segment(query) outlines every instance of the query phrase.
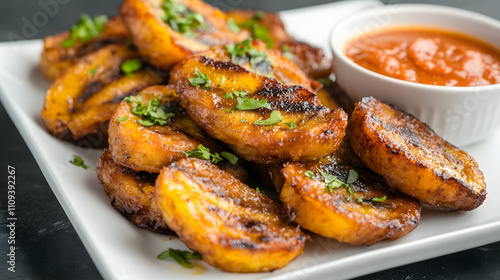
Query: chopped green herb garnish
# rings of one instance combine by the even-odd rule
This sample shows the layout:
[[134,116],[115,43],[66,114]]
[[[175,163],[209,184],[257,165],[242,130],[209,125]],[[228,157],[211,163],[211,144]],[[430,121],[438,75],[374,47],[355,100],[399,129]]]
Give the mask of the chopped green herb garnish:
[[245,122],[247,120],[245,119],[240,119],[240,122]]
[[272,62],[265,51],[260,51],[251,46],[251,40],[244,40],[246,41],[232,45],[226,45],[226,49],[228,53],[231,57],[233,63],[237,64],[246,62],[248,58],[251,66],[254,70],[258,63],[265,61],[272,66]]
[[256,187],[256,191],[257,191],[265,195],[265,192],[259,189],[259,187]]
[[107,17],[102,15],[94,17],[93,21],[87,14],[82,14],[78,22],[70,28],[70,38],[63,40],[60,44],[65,48],[69,48],[73,46],[78,39],[85,43],[93,39],[102,33],[104,26],[108,19]]
[[97,70],[98,69],[94,68],[90,70],[89,73],[91,76],[95,74]]
[[154,124],[163,125],[167,123],[169,119],[175,114],[171,113],[165,113],[159,101],[156,97],[149,101],[147,105],[141,103],[142,101],[140,94],[135,97],[130,96],[123,99],[129,103],[133,103],[132,113],[143,118],[136,121],[144,126],[151,126]]
[[317,81],[325,85],[329,85],[330,81],[328,78],[318,78]]
[[188,261],[188,260],[195,259],[201,259],[201,255],[198,253],[190,251],[186,251],[174,249],[170,249],[161,253],[156,257],[161,260],[168,258],[172,258],[173,259],[181,265],[186,268],[194,268],[193,264]]
[[238,159],[239,158],[235,155],[229,152],[223,151],[222,153],[221,151],[221,156],[225,158],[233,165],[235,165],[237,163]]
[[225,111],[228,113],[233,113],[231,109],[229,108],[228,107]]
[[234,97],[232,93],[226,93],[223,97],[223,98],[227,98],[234,99]]
[[291,60],[295,59],[294,58],[294,56],[289,50],[289,46],[285,44],[282,48],[283,52],[283,56],[288,59]]
[[207,74],[203,74],[197,69],[195,70],[196,76],[192,78],[190,78],[188,79],[191,84],[192,85],[198,87],[202,86],[205,89],[210,89],[210,79],[209,79]]
[[321,170],[318,168],[317,168],[326,184],[329,184],[335,181],[338,181],[337,177],[331,174],[326,173]]
[[347,185],[348,184],[354,183],[357,180],[359,176],[357,172],[355,170],[351,169],[349,171],[348,177],[346,181]]
[[224,74],[221,79],[221,81],[220,85],[222,85],[226,82],[225,81],[226,78]]
[[208,30],[208,27],[205,23],[204,17],[200,13],[196,13],[190,12],[186,6],[182,4],[178,3],[174,0],[164,0],[162,7],[165,14],[163,15],[162,20],[169,25],[173,30],[181,33],[185,36],[191,38],[195,38],[195,30],[199,29],[204,30]]
[[309,178],[314,180],[315,178],[315,173],[313,171],[309,170],[307,171],[306,172],[305,170],[304,175]]
[[293,122],[289,122],[283,123],[288,126],[290,127],[287,129],[295,129],[297,127],[295,123],[292,121]]
[[358,203],[359,203],[363,202],[363,198],[359,197],[356,198]]
[[122,116],[120,117],[119,117],[115,120],[118,122],[123,122],[127,120],[129,116]]
[[252,98],[246,97],[245,98],[237,97],[237,102],[238,102],[235,108],[237,110],[253,110],[261,108],[265,108],[271,110],[270,104],[265,99],[263,100],[257,100]]
[[282,117],[280,111],[272,111],[268,119],[264,120],[255,120],[254,123],[256,125],[271,125],[279,123],[282,121]]
[[84,162],[82,158],[76,155],[74,155],[74,157],[72,161],[70,161],[70,163],[76,166],[83,167],[81,168],[87,169],[88,167]]
[[139,59],[129,59],[131,60],[127,60],[121,64],[121,70],[126,76],[130,76],[131,75],[142,67],[142,61]]
[[268,28],[260,24],[257,22],[265,17],[265,12],[261,11],[257,11],[254,15],[251,20],[244,22],[238,24],[239,27],[249,30],[253,35],[253,39],[258,39],[266,43],[266,47],[269,49],[273,47],[273,40],[271,36]]
[[238,25],[234,20],[234,19],[231,18],[227,21],[228,27],[233,33],[239,33],[241,29],[240,28]]
[[383,197],[379,198],[372,198],[372,201],[377,202],[384,202],[387,198],[387,197],[385,194]]
[[347,197],[346,200],[347,201],[349,202],[353,199],[351,197]]
[[185,152],[186,157],[190,157],[191,156],[193,157],[211,161],[212,163],[216,164],[223,159],[218,155],[218,153],[211,154],[209,149],[205,147],[201,144],[199,144],[195,150]]

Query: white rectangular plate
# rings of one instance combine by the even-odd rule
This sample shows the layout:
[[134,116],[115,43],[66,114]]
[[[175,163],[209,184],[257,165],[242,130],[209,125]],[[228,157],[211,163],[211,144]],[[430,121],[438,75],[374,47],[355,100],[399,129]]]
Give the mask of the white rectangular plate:
[[[233,274],[221,272],[200,261],[194,270],[185,269],[173,262],[156,260],[156,256],[168,247],[187,249],[177,238],[171,239],[165,236],[138,229],[111,207],[108,198],[97,180],[93,169],[101,150],[81,148],[54,138],[45,131],[40,116],[44,95],[49,85],[38,70],[42,41],[4,43],[0,44],[0,65],[1,101],[29,147],[54,193],[61,204],[103,277],[107,279],[245,279],[320,279],[349,278],[433,257],[482,245],[500,240],[500,173],[497,168],[500,155],[500,132],[483,142],[466,148],[477,160],[485,175],[489,194],[483,206],[471,212],[441,211],[424,210],[419,227],[408,235],[396,241],[385,241],[369,247],[340,244],[330,239],[314,236],[314,241],[308,242],[304,253],[286,267],[271,273],[245,274]],[[292,35],[322,47],[327,51],[326,46],[329,30],[338,19],[353,11],[381,4],[375,1],[356,1],[352,2],[341,2],[281,13]],[[80,155],[91,167],[87,170],[68,164],[74,155]]]

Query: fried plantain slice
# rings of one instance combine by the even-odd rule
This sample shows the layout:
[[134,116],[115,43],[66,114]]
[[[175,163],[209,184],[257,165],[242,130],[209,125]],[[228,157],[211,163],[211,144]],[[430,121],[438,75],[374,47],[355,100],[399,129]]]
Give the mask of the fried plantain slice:
[[271,271],[282,267],[302,253],[306,237],[299,228],[290,224],[285,211],[279,204],[266,196],[242,183],[232,176],[205,160],[189,158],[181,160],[163,169],[156,182],[156,200],[168,225],[172,228],[189,248],[200,253],[204,261],[213,266],[224,271],[235,272],[252,272]]
[[71,37],[69,30],[52,36],[45,37],[43,41],[44,45],[40,61],[40,67],[41,71],[48,80],[51,81],[55,80],[58,75],[75,63],[78,59],[107,45],[112,44],[126,44],[130,39],[130,35],[121,21],[119,17],[113,17],[107,21],[101,33],[93,39],[87,42],[83,42],[80,40],[76,40],[72,46],[64,46],[63,42]]
[[336,155],[332,158],[321,160],[328,163],[287,163],[282,170],[284,178],[284,185],[280,195],[280,199],[288,210],[293,220],[303,228],[326,237],[333,238],[341,242],[357,245],[362,244],[371,245],[385,239],[394,240],[403,236],[415,229],[420,219],[421,204],[415,199],[387,186],[383,179],[366,168],[355,168],[349,165],[336,164]]
[[[274,78],[286,85],[298,85],[315,92],[321,88],[321,84],[317,85],[316,81],[312,80],[294,64],[288,60],[278,51],[266,49],[265,45],[259,40],[252,41],[248,40],[234,44],[221,45],[213,46],[208,50],[196,55],[206,57],[215,60],[225,62],[230,62],[241,66],[247,70],[254,73]],[[182,62],[173,68],[169,83],[175,84],[178,79],[178,71],[182,66]],[[255,63],[255,58],[260,59],[259,63]],[[240,52],[247,55],[234,55]],[[221,79],[220,83],[226,82]],[[248,55],[250,53],[253,55]]]
[[200,144],[212,151],[219,151],[218,145],[215,140],[209,139],[205,133],[193,123],[181,106],[173,85],[162,86],[158,85],[145,88],[139,93],[141,102],[145,106],[156,97],[166,114],[173,114],[164,125],[157,124],[150,126],[144,126],[137,122],[142,118],[132,112],[135,104],[126,101],[122,101],[113,116],[109,125],[109,148],[114,161],[119,164],[137,171],[146,171],[152,173],[159,173],[162,167],[186,157],[186,152],[196,149]]
[[227,12],[229,20],[234,22],[238,27],[247,30],[251,32],[253,38],[261,40],[266,43],[267,47],[277,50],[281,52],[304,72],[309,76],[315,79],[320,78],[327,78],[332,72],[332,68],[333,64],[331,59],[325,57],[323,50],[300,41],[296,40],[288,34],[283,23],[278,14],[271,12],[248,10],[231,10]]
[[158,175],[144,172],[139,173],[115,163],[112,159],[109,151],[105,149],[103,154],[98,159],[96,169],[98,179],[110,199],[112,206],[126,218],[136,225],[137,227],[155,232],[171,235],[176,235],[168,226],[164,220],[162,214],[154,200],[155,192],[155,181]]
[[437,135],[426,125],[411,115],[401,111],[372,97],[366,97],[356,104],[349,124],[348,133],[354,150],[368,167],[383,177],[389,185],[430,205],[449,209],[472,210],[480,206],[486,197],[486,186],[483,175],[475,159],[464,151],[457,148]]
[[[274,79],[250,72],[240,66],[229,62],[217,61],[201,55],[189,57],[180,68],[176,90],[180,97],[183,106],[194,121],[211,136],[226,143],[241,157],[249,161],[265,164],[293,161],[308,161],[323,157],[333,152],[339,147],[347,122],[347,114],[341,109],[331,110],[323,106],[314,93],[300,86],[286,86]],[[192,82],[200,82],[202,79],[204,84],[200,85]]]
[[129,75],[122,75],[120,67],[126,60],[138,58],[138,54],[124,45],[108,45],[82,58],[58,77],[47,91],[41,116],[48,131],[55,136],[64,140],[70,140],[78,142],[83,139],[89,138],[93,139],[90,143],[94,146],[105,146],[107,142],[107,125],[119,102],[125,97],[135,93],[147,86],[160,83],[164,79],[152,71],[140,70]]
[[[212,44],[222,44],[241,41],[251,36],[245,31],[235,33],[230,30],[226,22],[227,18],[226,14],[214,7],[199,0],[125,0],[120,7],[120,14],[132,37],[133,42],[138,48],[141,55],[145,57],[150,64],[168,71],[175,64],[181,61],[188,55],[194,52],[205,50]],[[176,23],[179,18],[193,24]],[[167,19],[168,24],[162,20]]]

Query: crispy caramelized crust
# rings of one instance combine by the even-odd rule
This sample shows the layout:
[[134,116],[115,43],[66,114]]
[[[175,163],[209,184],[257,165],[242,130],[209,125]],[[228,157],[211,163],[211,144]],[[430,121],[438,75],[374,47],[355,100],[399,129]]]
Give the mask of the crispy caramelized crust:
[[237,42],[249,37],[249,35],[246,31],[236,34],[229,30],[226,22],[227,16],[221,11],[199,0],[180,0],[179,3],[185,5],[190,11],[199,13],[203,15],[205,23],[207,23],[208,30],[195,30],[195,39],[189,38],[174,30],[160,18],[164,13],[162,9],[162,0],[125,0],[120,7],[120,14],[132,37],[133,42],[138,48],[141,55],[145,57],[150,64],[161,68],[167,70],[193,52],[205,50],[211,45]]
[[293,56],[291,60],[296,65],[309,76],[315,79],[322,78],[326,78],[332,73],[333,69],[333,61],[329,58],[325,57],[325,55],[322,49],[312,46],[304,42],[298,41],[293,39],[288,41],[282,41],[277,43],[275,48],[283,51],[287,49],[289,53]]
[[207,161],[189,158],[181,160],[162,170],[156,182],[156,200],[168,225],[172,228],[189,248],[200,253],[204,261],[224,271],[235,272],[250,272],[271,271],[282,267],[302,253],[306,237],[299,228],[291,225],[284,210],[280,205],[264,195],[240,182],[235,178]]
[[[276,80],[252,73],[237,65],[227,62],[216,61],[204,56],[193,56],[185,61],[179,71],[179,79],[176,86],[176,90],[180,97],[183,106],[194,121],[211,136],[226,143],[240,156],[247,160],[265,164],[291,161],[304,161],[313,160],[330,154],[338,148],[343,137],[348,117],[342,109],[331,110],[321,105],[315,93],[311,92],[300,86],[285,86]],[[235,99],[223,98],[226,94],[234,91],[248,91],[248,97],[258,100],[266,99],[270,105],[271,109],[279,111],[282,117],[282,122],[271,125],[255,125],[254,120],[264,120],[269,118],[271,110],[263,108],[255,110],[245,111],[233,110],[237,103]],[[202,73],[207,74],[211,82],[210,90],[191,85],[188,79],[194,77],[196,68]],[[294,122],[296,128],[290,129],[289,122]],[[226,81],[221,85],[222,76]]]
[[139,57],[125,45],[108,45],[82,58],[58,77],[47,91],[41,116],[48,131],[56,137],[66,140],[78,141],[92,136],[90,143],[94,146],[105,146],[107,137],[107,125],[119,102],[128,95],[134,94],[144,87],[161,82],[162,78],[152,71],[142,70],[136,72],[129,76],[121,76],[120,67],[125,60]]
[[64,40],[70,38],[70,32],[66,31],[55,35],[44,38],[44,47],[41,54],[40,67],[41,71],[48,80],[53,81],[59,74],[72,65],[80,58],[90,53],[107,45],[125,43],[129,40],[129,34],[119,17],[115,17],[108,20],[103,29],[102,33],[97,37],[86,43],[77,40],[72,47],[66,48],[61,45]]
[[[335,163],[321,164],[309,164],[287,163],[282,171],[285,181],[280,197],[294,221],[304,228],[323,236],[333,238],[339,241],[356,245],[361,244],[371,245],[386,239],[395,240],[407,234],[416,227],[420,219],[420,205],[418,201],[387,186],[380,177],[365,168],[354,168],[348,165],[339,165]],[[318,170],[337,177],[339,181],[346,182],[350,169],[357,171],[359,177],[355,182],[350,184],[354,190],[352,196],[346,187],[333,188],[331,192],[327,189],[327,185]],[[309,178],[305,175],[306,170],[314,172],[314,179]],[[385,197],[387,198],[382,202],[376,202],[371,199]]]
[[367,166],[375,172],[383,176],[388,184],[418,199],[424,203],[439,207],[462,210],[472,210],[481,205],[486,196],[486,186],[483,175],[473,157],[444,140],[434,133],[429,127],[412,116],[373,98],[363,98],[356,106],[349,124],[348,133],[354,150],[362,159]]
[[141,173],[137,173],[132,170],[117,164],[112,160],[110,152],[105,148],[103,155],[98,158],[96,169],[98,180],[103,186],[106,193],[110,199],[112,206],[125,217],[140,228],[147,229],[152,231],[171,235],[175,234],[167,225],[162,216],[154,200],[155,193],[154,191],[155,187],[154,182],[158,174]]

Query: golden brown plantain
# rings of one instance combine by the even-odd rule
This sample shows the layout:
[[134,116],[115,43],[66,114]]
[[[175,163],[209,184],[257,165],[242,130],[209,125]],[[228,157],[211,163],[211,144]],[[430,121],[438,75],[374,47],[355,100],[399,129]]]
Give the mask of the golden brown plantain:
[[424,203],[439,207],[462,210],[472,210],[481,205],[486,196],[486,186],[483,175],[475,159],[464,151],[457,148],[437,135],[426,125],[414,117],[376,99],[368,96],[357,103],[349,123],[348,133],[354,150],[368,167],[383,177],[390,186],[394,187]]
[[[298,224],[303,228],[326,237],[333,238],[341,242],[357,245],[362,244],[371,245],[385,239],[394,240],[400,238],[416,228],[420,219],[420,203],[415,199],[387,186],[382,178],[365,168],[355,168],[349,165],[342,165],[335,163],[335,155],[329,164],[313,163],[306,164],[294,163],[287,163],[282,171],[284,178],[284,185],[280,195],[280,199],[288,210],[294,222]],[[356,181],[345,184],[347,180],[351,180],[351,175]],[[329,160],[323,158],[323,162]],[[327,182],[331,184],[329,189]]]
[[[204,56],[193,56],[186,60],[179,71],[179,79],[176,85],[176,90],[180,97],[183,106],[194,121],[211,136],[226,143],[240,156],[247,160],[263,164],[278,163],[289,161],[306,161],[320,158],[332,153],[338,148],[343,137],[348,117],[342,109],[331,110],[321,105],[315,93],[299,86],[286,86],[276,80],[247,71],[243,67],[227,62],[217,61]],[[228,94],[234,94],[234,91],[246,91],[246,98],[256,100],[267,101],[270,107],[253,110],[235,110],[239,98],[228,98]],[[203,75],[207,75],[211,89],[192,85],[189,79],[195,78],[197,69]],[[260,125],[259,122],[268,119],[273,114],[276,121],[266,125]],[[282,119],[276,118],[279,114]]]
[[323,50],[312,46],[306,43],[302,42],[296,40],[288,34],[282,21],[277,13],[259,11],[245,10],[230,10],[227,14],[229,19],[234,21],[238,26],[251,32],[253,37],[261,40],[265,42],[268,48],[272,48],[286,54],[286,56],[304,72],[309,76],[316,79],[328,77],[332,71],[332,60],[325,57]]
[[82,58],[58,77],[47,91],[41,116],[48,131],[56,137],[67,140],[79,141],[86,138],[91,139],[90,143],[94,146],[105,146],[107,138],[107,125],[119,102],[125,97],[132,94],[147,86],[161,82],[162,78],[152,71],[140,70],[130,75],[121,75],[120,70],[121,65],[125,60],[137,58],[138,54],[124,45],[108,45]]
[[151,231],[172,235],[175,234],[168,226],[164,220],[162,214],[154,200],[155,192],[155,181],[158,174],[151,174],[144,172],[137,173],[130,169],[116,164],[112,159],[109,151],[105,149],[103,154],[98,159],[96,169],[98,180],[103,186],[106,193],[110,199],[112,206],[125,217],[140,228],[147,229]]
[[235,178],[207,161],[189,158],[181,160],[163,169],[156,182],[156,200],[168,225],[172,228],[189,248],[200,253],[204,261],[213,266],[224,271],[235,272],[250,272],[271,271],[282,267],[302,253],[306,237],[299,228],[290,224],[283,208],[268,197],[240,182]]
[[132,37],[133,42],[138,48],[140,53],[151,65],[159,67],[165,70],[169,70],[173,65],[181,61],[188,55],[194,52],[205,50],[211,45],[216,44],[222,44],[241,41],[250,36],[246,31],[234,33],[230,30],[226,23],[227,17],[222,11],[207,4],[200,0],[183,0],[173,1],[179,5],[184,5],[191,12],[198,13],[202,15],[207,26],[207,31],[200,27],[194,30],[194,38],[190,38],[179,32],[175,31],[170,25],[163,22],[161,18],[165,16],[165,12],[162,9],[163,0],[125,0],[120,7],[120,14]]
[[[315,81],[312,80],[295,65],[288,60],[278,51],[266,49],[265,45],[260,41],[250,41],[248,40],[240,43],[234,44],[212,46],[209,50],[203,52],[195,55],[206,57],[216,61],[237,63],[240,66],[249,71],[257,74],[275,78],[282,83],[286,85],[298,85],[315,92],[322,86]],[[233,61],[230,54],[227,50],[227,48],[232,46],[241,46],[243,49],[247,47],[260,52],[267,57],[267,60],[262,61],[254,65],[251,64],[249,58],[239,58]],[[179,78],[178,73],[179,69],[182,67],[182,63],[175,66],[172,70],[169,83],[175,84]]]
[[78,59],[107,45],[112,44],[121,44],[125,43],[130,39],[129,34],[119,17],[114,17],[107,21],[100,35],[90,41],[85,43],[80,40],[76,40],[73,46],[67,48],[62,46],[62,42],[70,37],[70,32],[66,31],[55,35],[44,38],[44,47],[41,54],[40,67],[41,71],[48,80],[51,81],[55,80],[58,75],[75,63]]
[[[109,148],[114,161],[119,164],[137,171],[146,171],[152,173],[159,173],[162,167],[186,157],[186,152],[197,148],[201,144],[213,151],[218,151],[217,143],[213,140],[209,139],[203,131],[197,127],[181,107],[173,85],[159,86],[146,87],[140,92],[142,104],[146,104],[155,97],[159,100],[166,113],[174,113],[166,125],[143,126],[137,122],[141,117],[132,113],[133,104],[126,101],[122,101],[112,118],[109,125]],[[123,121],[116,121],[121,118],[127,118]]]

